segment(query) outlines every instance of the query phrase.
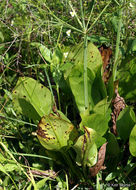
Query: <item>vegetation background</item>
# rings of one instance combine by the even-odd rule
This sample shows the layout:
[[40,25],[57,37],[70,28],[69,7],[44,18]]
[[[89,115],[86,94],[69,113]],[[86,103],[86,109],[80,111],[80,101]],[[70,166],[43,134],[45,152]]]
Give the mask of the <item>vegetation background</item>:
[[[107,190],[116,189],[109,184],[115,184],[116,188],[124,189],[135,189],[135,185],[136,177],[135,173],[136,161],[136,127],[135,125],[136,119],[135,115],[136,111],[136,13],[136,2],[133,0],[105,0],[101,1],[93,0],[84,1],[54,0],[1,0],[0,3],[0,189],[61,189],[105,189]],[[69,98],[65,95],[70,92],[59,82],[63,74],[67,75],[62,68],[56,65],[45,67],[45,62],[50,64],[50,53],[55,54],[54,59],[64,62],[62,57],[63,53],[68,53],[73,46],[73,53],[81,42],[85,43],[85,40],[94,44],[98,48],[106,46],[112,48],[112,57],[110,60],[111,69],[114,76],[113,82],[119,79],[119,85],[118,90],[120,95],[125,100],[127,107],[120,117],[121,125],[126,125],[132,129],[127,131],[125,134],[121,132],[119,136],[113,135],[106,137],[108,129],[106,128],[104,139],[112,144],[111,148],[114,153],[107,155],[105,163],[107,169],[101,171],[94,177],[84,176],[84,180],[80,175],[75,177],[69,169],[69,163],[63,164],[63,160],[55,151],[56,157],[56,162],[52,159],[55,155],[49,153],[42,147],[37,138],[36,133],[38,122],[33,119],[35,116],[32,111],[32,119],[25,114],[21,114],[19,110],[15,107],[14,91],[19,77],[31,77],[49,89],[54,95],[58,110],[62,111],[75,126],[78,126],[83,118],[80,112],[80,100],[75,99],[73,103],[73,94],[68,94]],[[82,167],[79,167],[79,173],[86,173]],[[70,86],[74,95],[78,88],[72,89],[72,82]],[[87,34],[86,36],[85,29],[84,24],[88,26]],[[111,102],[114,96],[114,94],[110,101],[109,109],[112,109]],[[108,121],[110,128],[111,124],[111,117]],[[41,98],[42,105],[46,104]],[[134,130],[130,137],[131,130]],[[38,89],[37,93],[41,94]]]

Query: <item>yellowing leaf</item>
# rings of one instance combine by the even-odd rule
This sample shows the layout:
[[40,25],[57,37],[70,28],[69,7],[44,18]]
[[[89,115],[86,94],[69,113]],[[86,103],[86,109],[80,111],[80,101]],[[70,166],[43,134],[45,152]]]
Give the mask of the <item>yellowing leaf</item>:
[[48,114],[51,112],[52,107],[53,103],[51,93],[48,88],[47,88],[41,84],[37,81],[31,78],[27,77],[20,77],[15,88],[14,89],[12,94],[13,98],[13,104],[16,109],[19,113],[21,113],[34,120],[39,120],[43,115]]
[[94,130],[90,128],[84,127],[85,131],[85,134],[79,137],[73,148],[74,148],[77,154],[76,161],[77,164],[81,166],[81,165],[86,166],[86,165],[90,167],[96,164],[97,160],[97,147],[94,141],[94,136],[95,132]]
[[76,129],[73,124],[69,122],[64,120],[59,117],[52,114],[48,115],[50,116],[43,116],[38,125],[37,136],[40,142],[46,149],[51,150],[57,151],[64,147],[68,146],[71,142],[72,144],[74,140],[75,140],[78,134]]

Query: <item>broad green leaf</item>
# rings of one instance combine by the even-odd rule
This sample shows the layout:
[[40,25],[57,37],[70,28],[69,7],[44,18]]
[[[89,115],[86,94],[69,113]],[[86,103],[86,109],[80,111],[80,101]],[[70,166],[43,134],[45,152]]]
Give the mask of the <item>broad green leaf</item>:
[[[75,101],[80,112],[81,113],[83,113],[85,111],[85,107],[84,104],[85,106],[84,91],[84,78],[83,73],[84,75],[83,65],[81,64],[77,64],[79,65],[74,66],[70,74],[69,73],[68,81],[73,94],[75,99]],[[92,86],[94,78],[94,75],[90,69],[88,69],[88,87],[89,97],[89,101],[90,109],[92,109],[93,101],[91,96]]]
[[101,68],[102,67],[99,67],[96,73],[92,86],[91,96],[93,100],[94,105],[96,105],[98,102],[107,97],[107,94],[105,85],[102,79]]
[[[66,47],[65,52],[69,53],[65,61],[65,64],[62,64],[61,69],[63,73],[65,81],[66,79],[67,81],[75,99],[75,101],[80,113],[81,114],[85,112],[85,108],[84,85],[84,47],[83,43],[81,43],[73,47]],[[88,97],[89,107],[91,111],[93,107],[93,106],[103,99],[106,98],[107,95],[105,86],[102,80],[102,75],[101,71],[102,63],[102,59],[100,53],[97,48],[97,47],[92,44],[93,43],[88,43],[87,52],[87,63],[88,71],[87,69],[88,79]]]
[[107,103],[107,98],[104,99],[100,101],[94,106],[93,111],[95,113],[97,113],[105,115],[108,109],[110,103],[108,101]]
[[106,138],[108,142],[106,149],[106,154],[108,159],[107,160],[106,165],[108,169],[109,167],[109,171],[111,171],[111,172],[115,170],[117,166],[119,161],[120,161],[120,156],[121,158],[120,154],[120,150],[116,137],[111,133],[107,133],[106,136]]
[[[93,140],[97,146],[97,148],[98,148],[103,145],[106,141],[107,140],[103,137],[93,129],[91,128],[90,127],[91,133]],[[85,125],[84,126],[82,122],[81,121],[80,126],[81,131],[84,131],[84,127]],[[87,125],[87,127],[88,127],[88,126]]]
[[117,141],[115,136],[111,133],[108,133],[106,136],[107,142],[108,140],[107,149],[106,150],[108,154],[115,156],[118,156],[119,152],[120,154],[120,149]]
[[130,134],[129,141],[129,149],[131,154],[136,157],[136,125],[135,125],[132,130]]
[[[81,114],[85,112],[85,108],[84,88],[84,73],[83,66],[82,64],[78,64],[73,67],[71,72],[69,75],[68,79],[69,85],[74,96],[76,104]],[[90,111],[92,111],[94,106],[102,100],[107,97],[106,89],[103,83],[100,71],[100,69],[97,70],[96,77],[90,69],[88,69],[88,98]]]
[[123,61],[121,64],[121,65],[118,71],[119,85],[119,91],[120,95],[124,97],[127,100],[131,101],[135,101],[136,99],[136,84],[135,80],[136,78],[136,57],[131,55],[128,55]]
[[117,125],[117,129],[118,133],[122,140],[123,139],[125,142],[129,137],[130,133],[135,123],[135,114],[132,108],[128,107],[125,108],[125,109],[121,111],[116,123]]
[[68,62],[64,64],[63,63],[60,69],[62,71],[64,75],[64,79],[66,80],[70,73],[72,69],[74,64],[70,63],[72,62]]
[[62,63],[63,55],[60,49],[58,48],[56,48],[53,53],[52,58],[52,62],[57,65]]
[[37,136],[40,142],[46,149],[51,150],[57,151],[61,150],[64,147],[68,146],[74,142],[78,135],[78,133],[76,129],[73,125],[73,124],[59,117],[52,114],[48,115],[50,116],[44,116],[41,120],[38,125]]
[[103,136],[107,130],[108,128],[108,123],[110,119],[110,112],[108,111],[105,115],[97,113],[94,113],[88,116],[89,115],[86,115],[82,116],[82,126],[86,126],[95,130],[99,135]]
[[12,96],[13,96],[13,104],[16,109],[19,113],[21,113],[34,120],[40,120],[41,117],[46,114],[49,114],[51,111],[53,103],[51,94],[49,90],[37,81],[31,78],[27,77],[20,77],[17,83],[15,88],[14,88]]
[[[102,65],[102,59],[99,51],[97,47],[91,43],[88,43],[87,50],[87,64],[88,68],[92,70],[93,72],[97,72],[97,71]],[[66,62],[73,62],[75,64],[82,64],[84,63],[83,59],[84,61],[84,47],[83,43],[80,44],[73,47],[69,47],[68,56],[66,60]]]
[[83,165],[81,166],[86,166],[86,165],[90,167],[96,164],[97,160],[97,147],[94,141],[94,137],[93,139],[94,134],[94,130],[86,127],[84,127],[85,131],[85,134],[79,137],[77,141],[76,142],[73,147],[77,154],[76,158],[76,162],[79,166]]

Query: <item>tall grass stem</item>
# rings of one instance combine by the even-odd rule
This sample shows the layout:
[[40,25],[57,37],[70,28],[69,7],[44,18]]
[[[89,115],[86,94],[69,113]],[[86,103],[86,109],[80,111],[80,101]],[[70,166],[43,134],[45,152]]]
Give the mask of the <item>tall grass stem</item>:
[[83,28],[85,32],[85,24],[84,13],[82,0],[80,0],[80,8],[82,20]]
[[89,107],[88,96],[88,83],[87,68],[87,44],[88,42],[87,37],[87,33],[84,37],[84,95],[85,105],[85,109],[86,111]]
[[119,50],[120,42],[121,31],[122,17],[122,9],[120,9],[119,12],[119,19],[118,24],[117,37],[116,42],[115,57],[113,69],[113,80],[115,81],[116,80],[116,76],[118,63]]

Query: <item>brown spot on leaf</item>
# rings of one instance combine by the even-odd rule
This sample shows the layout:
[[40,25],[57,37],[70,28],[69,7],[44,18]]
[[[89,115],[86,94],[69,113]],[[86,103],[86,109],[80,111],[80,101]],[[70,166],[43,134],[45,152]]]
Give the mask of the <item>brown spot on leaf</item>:
[[94,166],[89,169],[90,171],[91,176],[96,176],[96,174],[101,170],[106,168],[103,166],[105,158],[106,151],[106,147],[107,143],[106,143],[102,145],[98,153],[98,160],[96,164],[94,165],[96,166]]
[[58,113],[56,105],[54,103],[52,110],[53,110],[53,114],[54,112],[59,118],[60,116],[60,114]]
[[43,85],[40,87],[43,88]]
[[26,98],[25,94],[23,97]]
[[46,134],[47,135],[47,133],[45,133],[45,132],[38,124],[38,130],[36,131],[38,136],[42,137],[43,138],[47,138]]
[[85,132],[87,135],[89,139],[90,137],[90,132],[86,129],[88,128],[84,127]]

